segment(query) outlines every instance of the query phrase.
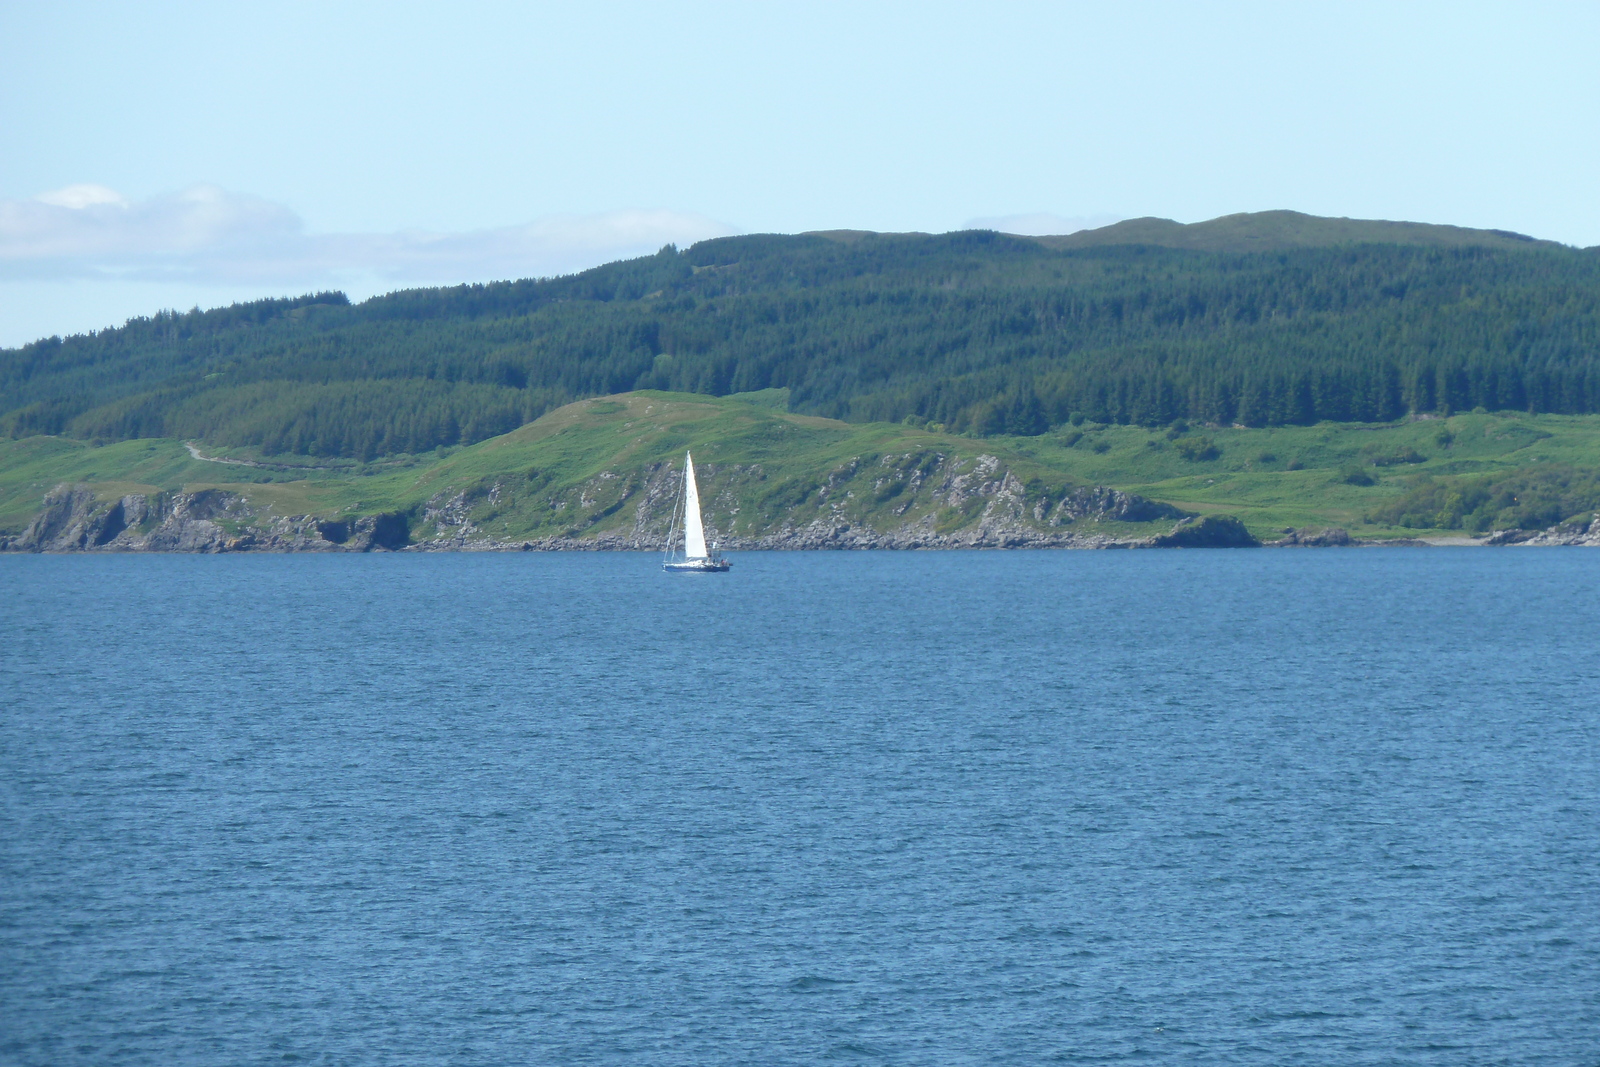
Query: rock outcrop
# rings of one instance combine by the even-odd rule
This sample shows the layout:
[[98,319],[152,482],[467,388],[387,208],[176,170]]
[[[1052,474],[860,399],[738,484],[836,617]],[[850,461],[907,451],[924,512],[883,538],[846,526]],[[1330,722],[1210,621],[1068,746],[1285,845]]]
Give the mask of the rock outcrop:
[[1170,505],[1106,487],[1085,487],[1075,491],[1061,502],[1056,511],[1054,518],[1088,519],[1134,523],[1164,520],[1179,520],[1191,517],[1189,513]]
[[1272,547],[1352,547],[1363,543],[1351,537],[1347,530],[1338,527],[1320,528],[1307,527],[1298,529],[1290,528],[1284,529],[1282,538],[1265,543]]
[[1234,548],[1261,547],[1261,542],[1251,534],[1242,522],[1234,516],[1208,515],[1197,520],[1186,519],[1178,523],[1170,533],[1153,539],[1149,547],[1162,548]]
[[276,517],[261,514],[239,495],[212,488],[191,493],[132,494],[103,500],[85,485],[62,485],[48,492],[38,515],[21,534],[8,540],[0,539],[0,550],[46,552],[109,551],[223,552],[228,551],[365,551],[403,548],[408,542],[408,523],[405,515],[381,514],[335,522],[310,516]]
[[1591,521],[1559,524],[1542,531],[1510,530],[1493,531],[1483,542],[1489,545],[1511,545],[1532,547],[1569,546],[1600,547],[1600,515],[1596,515]]

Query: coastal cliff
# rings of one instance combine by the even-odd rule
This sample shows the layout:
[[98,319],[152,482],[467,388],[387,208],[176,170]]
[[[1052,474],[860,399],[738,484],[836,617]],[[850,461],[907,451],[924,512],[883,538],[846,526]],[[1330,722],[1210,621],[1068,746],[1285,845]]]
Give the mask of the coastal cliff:
[[[275,516],[236,492],[210,488],[191,493],[128,494],[104,500],[87,485],[60,485],[46,495],[43,508],[19,536],[0,537],[0,552],[198,552],[543,551],[656,551],[663,547],[678,472],[665,469],[642,473],[635,486],[622,485],[622,501],[632,504],[631,523],[586,534],[571,531],[531,538],[497,537],[474,522],[477,511],[468,493],[442,494],[414,512],[386,512],[333,520],[310,515]],[[980,463],[977,478],[955,476],[929,488],[929,492],[974,514],[969,524],[942,530],[933,514],[885,530],[838,515],[783,522],[761,533],[729,533],[708,522],[708,536],[726,550],[885,550],[1011,548],[1111,549],[1119,548],[1355,547],[1385,544],[1427,545],[1426,540],[1376,541],[1353,538],[1342,528],[1285,530],[1281,538],[1260,542],[1237,520],[1226,516],[1198,517],[1167,505],[1107,487],[1079,488],[1054,501],[1031,499],[1025,487],[1008,473]],[[1586,524],[1566,524],[1543,531],[1504,530],[1460,543],[1527,547],[1600,546],[1600,516]],[[1150,524],[1151,534],[1117,534],[1070,528],[1076,521]],[[577,498],[588,499],[597,487],[583,486]],[[483,497],[497,504],[499,496],[492,487]]]
[[[0,537],[0,552],[411,552],[653,552],[661,549],[675,471],[671,477],[647,479],[629,529],[532,537],[493,537],[472,522],[472,508],[464,493],[429,502],[419,517],[433,535],[413,540],[413,514],[394,512],[333,520],[307,515],[269,515],[238,494],[215,489],[186,493],[129,494],[100,500],[87,485],[58,485],[45,496],[45,506],[19,536]],[[714,524],[706,532],[726,550],[927,549],[1183,549],[1187,547],[1362,547],[1366,545],[1428,545],[1439,541],[1358,539],[1339,527],[1285,531],[1278,538],[1260,542],[1234,517],[1196,517],[1173,507],[1102,486],[1078,490],[1049,507],[1034,501],[1034,523],[1030,523],[1028,495],[1014,478],[1001,477],[974,487],[970,497],[985,503],[973,524],[942,532],[932,516],[886,530],[840,518],[815,518],[752,536],[720,533]],[[1600,547],[1600,519],[1564,524],[1544,530],[1498,530],[1487,536],[1453,540],[1485,547]],[[1063,529],[1074,521],[1162,524],[1176,517],[1177,523],[1156,533],[1132,536]],[[1048,516],[1057,528],[1042,528],[1037,521]]]
[[262,514],[237,493],[216,489],[187,493],[130,494],[108,500],[99,499],[88,485],[60,485],[47,494],[41,511],[17,538],[0,538],[0,550],[41,552],[138,551],[160,552],[289,551],[362,551],[403,548],[408,542],[404,517],[391,515],[364,516],[350,521],[332,521],[311,516],[276,517]]
[[[607,471],[548,502],[549,509],[609,517],[630,506],[624,525],[586,531],[572,528],[536,537],[497,537],[491,527],[495,509],[511,496],[501,482],[439,494],[414,509],[333,519],[307,515],[278,516],[241,493],[212,488],[190,493],[130,494],[103,499],[87,484],[57,486],[46,495],[43,507],[18,537],[0,538],[0,551],[49,552],[294,552],[588,550],[659,550],[665,541],[681,472],[662,464],[623,477]],[[1078,548],[1138,547],[1153,539],[1070,529],[1077,522],[1132,524],[1186,519],[1189,514],[1171,506],[1106,487],[1078,488],[1047,500],[1032,492],[992,457],[983,456],[968,469],[945,470],[944,456],[911,473],[912,489],[899,510],[903,517],[922,492],[926,510],[919,517],[882,529],[840,507],[800,520],[783,513],[770,525],[733,529],[742,484],[762,479],[760,468],[704,469],[708,489],[708,536],[730,550],[787,549]],[[823,498],[860,472],[856,465],[817,489]],[[951,528],[950,513],[968,520]]]

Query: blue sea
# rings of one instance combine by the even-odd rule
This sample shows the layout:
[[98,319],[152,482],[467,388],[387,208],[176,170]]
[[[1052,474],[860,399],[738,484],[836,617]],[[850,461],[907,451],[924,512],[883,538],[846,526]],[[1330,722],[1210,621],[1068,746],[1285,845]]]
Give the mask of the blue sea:
[[22,1065],[1013,1064],[1600,1064],[1600,551],[1363,549],[1294,551],[747,553],[728,575],[667,575],[645,554],[0,557],[0,1063]]

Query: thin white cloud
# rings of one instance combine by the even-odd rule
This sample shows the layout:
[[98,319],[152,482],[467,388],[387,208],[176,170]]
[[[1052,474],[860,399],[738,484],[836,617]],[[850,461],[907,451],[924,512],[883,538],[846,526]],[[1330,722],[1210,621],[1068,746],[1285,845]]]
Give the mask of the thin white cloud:
[[300,220],[286,208],[259,198],[230,193],[214,186],[202,185],[135,203],[100,185],[74,185],[27,200],[0,201],[0,266],[11,277],[67,276],[75,277],[155,270],[183,270],[191,258],[226,250],[236,255],[253,250],[286,247],[303,238]]
[[39,195],[34,198],[38,203],[78,210],[98,205],[112,204],[127,208],[128,202],[119,193],[104,186],[86,183],[73,185]]
[[207,185],[134,202],[103,186],[81,183],[24,200],[0,201],[0,279],[30,281],[88,279],[227,285],[246,283],[293,285],[337,284],[352,279],[413,283],[474,281],[560,274],[655,250],[667,242],[685,244],[735,232],[731,227],[700,215],[662,210],[628,210],[595,215],[552,215],[525,225],[460,233],[308,234],[298,216],[281,204]]
[[963,226],[967,229],[987,229],[1011,234],[1033,236],[1065,235],[1088,229],[1096,229],[1122,220],[1126,216],[1116,215],[1102,215],[1066,217],[1044,212],[970,219]]

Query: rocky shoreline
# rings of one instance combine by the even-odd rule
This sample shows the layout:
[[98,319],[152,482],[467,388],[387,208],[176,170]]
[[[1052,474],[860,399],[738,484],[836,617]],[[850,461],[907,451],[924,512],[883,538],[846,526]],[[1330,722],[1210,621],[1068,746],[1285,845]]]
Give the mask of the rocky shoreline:
[[[183,552],[556,551],[660,551],[662,538],[654,530],[608,531],[585,537],[560,536],[506,540],[488,537],[465,521],[449,536],[412,541],[405,516],[385,513],[341,522],[306,516],[260,518],[239,496],[219,490],[157,495],[132,494],[112,501],[99,501],[87,486],[60,486],[49,493],[39,514],[19,536],[0,539],[0,552]],[[929,521],[885,533],[846,523],[817,521],[801,527],[788,526],[764,537],[725,537],[720,544],[727,551],[850,549],[1061,548],[1094,549],[1145,547],[1155,538],[1116,538],[1103,535],[1038,530],[1013,520],[979,521],[975,526],[940,534]],[[1108,506],[1128,509],[1127,499],[1106,500]]]
[[[152,552],[589,551],[660,551],[661,534],[636,527],[631,531],[607,531],[589,537],[555,536],[533,539],[495,540],[465,522],[450,535],[412,541],[407,515],[394,512],[335,521],[311,516],[274,517],[257,515],[240,496],[218,489],[172,494],[132,494],[101,502],[87,486],[59,486],[46,496],[42,510],[19,536],[0,537],[0,552]],[[1282,537],[1262,542],[1251,536],[1237,520],[1220,516],[1196,517],[1110,489],[1085,490],[1085,509],[1118,517],[1161,509],[1147,521],[1183,514],[1167,534],[1123,537],[1033,527],[1013,515],[987,513],[968,527],[941,534],[929,519],[885,532],[840,521],[818,520],[803,526],[787,526],[762,537],[726,537],[720,546],[727,551],[780,550],[1106,549],[1210,547],[1352,547],[1461,545],[1536,547],[1573,546],[1600,547],[1600,516],[1585,526],[1560,526],[1541,531],[1503,530],[1479,538],[1362,540],[1339,528],[1284,529]]]
[[98,501],[88,486],[59,486],[46,495],[41,512],[19,536],[0,539],[0,551],[41,552],[114,552],[347,551],[396,550],[407,546],[407,531],[403,519],[387,515],[367,516],[344,522],[305,516],[261,519],[238,495],[215,489],[173,494],[131,494],[109,501]]

